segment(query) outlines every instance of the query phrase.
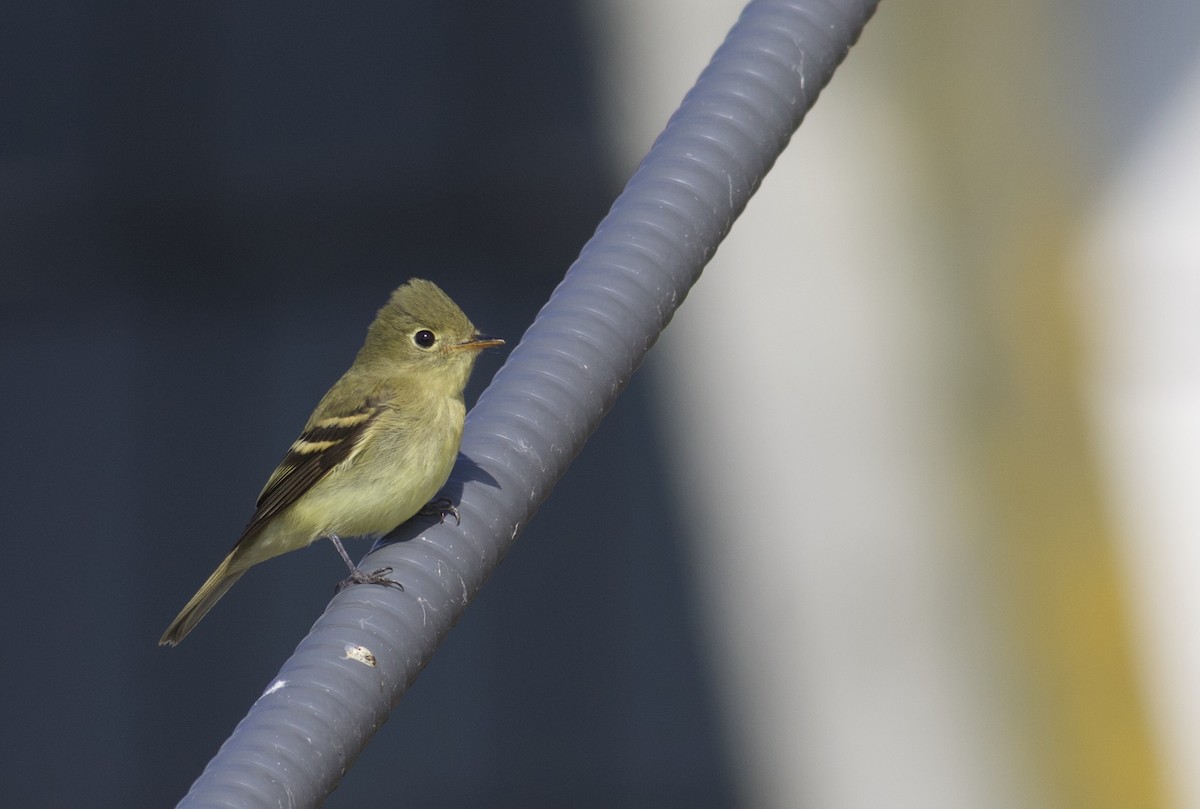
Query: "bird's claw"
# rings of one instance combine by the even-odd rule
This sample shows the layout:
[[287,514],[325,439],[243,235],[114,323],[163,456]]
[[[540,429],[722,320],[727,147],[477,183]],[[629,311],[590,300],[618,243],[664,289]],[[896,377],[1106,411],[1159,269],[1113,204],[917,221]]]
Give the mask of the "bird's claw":
[[437,516],[440,523],[444,523],[447,516],[452,515],[455,519],[457,525],[461,525],[461,518],[459,512],[450,499],[446,497],[442,497],[431,501],[417,513],[422,516]]
[[366,573],[356,568],[347,579],[343,580],[336,585],[335,594],[350,586],[360,584],[373,584],[387,586],[394,586],[403,591],[403,585],[399,582],[387,577],[394,569],[390,567],[383,567],[370,573]]

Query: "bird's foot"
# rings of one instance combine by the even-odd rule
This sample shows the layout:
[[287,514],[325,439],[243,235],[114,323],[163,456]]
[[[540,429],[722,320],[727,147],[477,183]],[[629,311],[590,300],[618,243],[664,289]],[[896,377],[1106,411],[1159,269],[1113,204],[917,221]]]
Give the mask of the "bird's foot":
[[384,567],[368,573],[356,568],[351,573],[348,578],[338,583],[335,589],[335,594],[350,586],[360,584],[373,584],[387,586],[394,586],[403,591],[403,585],[399,582],[388,577],[394,570],[390,567]]
[[442,497],[431,501],[422,508],[417,515],[426,516],[437,516],[439,519],[439,523],[444,523],[447,516],[453,516],[457,525],[461,525],[461,520],[459,512],[450,499],[446,497]]

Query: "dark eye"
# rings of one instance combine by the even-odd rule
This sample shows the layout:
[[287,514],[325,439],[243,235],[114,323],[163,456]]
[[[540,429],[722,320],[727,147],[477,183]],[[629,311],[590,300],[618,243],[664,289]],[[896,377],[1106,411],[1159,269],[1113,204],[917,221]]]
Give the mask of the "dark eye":
[[419,347],[427,349],[432,347],[435,343],[437,338],[433,332],[429,330],[424,329],[415,333],[413,337],[415,344]]

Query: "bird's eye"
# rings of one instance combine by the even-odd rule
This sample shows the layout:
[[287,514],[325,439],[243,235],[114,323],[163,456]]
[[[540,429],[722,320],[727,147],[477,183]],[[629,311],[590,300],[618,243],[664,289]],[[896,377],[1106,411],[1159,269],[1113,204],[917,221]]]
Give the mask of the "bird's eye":
[[435,335],[431,330],[423,329],[413,334],[413,340],[418,347],[426,349],[430,348],[435,344],[437,339]]

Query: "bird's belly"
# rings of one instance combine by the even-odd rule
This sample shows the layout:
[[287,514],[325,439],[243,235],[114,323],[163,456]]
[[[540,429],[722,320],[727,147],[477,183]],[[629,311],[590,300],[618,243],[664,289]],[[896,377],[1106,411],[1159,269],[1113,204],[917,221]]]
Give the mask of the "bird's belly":
[[429,430],[427,439],[422,442],[405,441],[403,446],[377,447],[377,451],[391,461],[364,478],[367,457],[354,458],[349,463],[358,467],[352,475],[350,466],[334,470],[311,489],[308,495],[292,506],[308,512],[296,515],[298,522],[309,525],[320,525],[322,529],[311,541],[321,536],[336,535],[342,537],[381,536],[410,518],[430,501],[447,480],[455,462],[461,438],[461,414],[456,425],[452,419],[445,429]]
[[[413,516],[432,499],[448,478],[456,459],[461,440],[464,411],[461,402],[448,402],[423,427],[423,440],[413,441],[411,432],[403,430],[384,431],[393,436],[349,459],[315,484],[296,502],[286,508],[268,523],[254,541],[245,545],[241,561],[245,567],[309,544],[322,537],[376,537],[384,535]],[[378,458],[388,459],[384,464],[373,463]]]

